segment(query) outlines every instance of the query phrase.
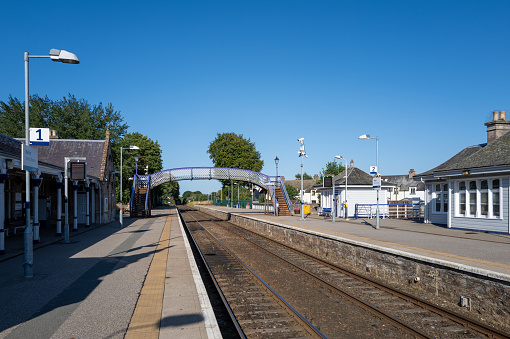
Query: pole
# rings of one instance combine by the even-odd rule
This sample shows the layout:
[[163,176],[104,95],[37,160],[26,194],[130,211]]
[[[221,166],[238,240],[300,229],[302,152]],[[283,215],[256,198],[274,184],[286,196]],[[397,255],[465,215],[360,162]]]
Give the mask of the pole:
[[304,210],[303,193],[303,156],[301,156],[301,216],[300,220],[305,220],[304,215]]
[[[24,233],[24,277],[29,278],[33,277],[33,230],[30,218],[30,171],[26,170],[25,173],[25,179],[26,183],[25,187],[26,195],[25,193],[26,201],[25,209],[26,217],[26,227]],[[24,52],[25,72],[25,144],[30,146],[29,121],[30,123],[29,116],[29,52]]]
[[[376,229],[379,229],[380,224],[379,217],[380,219],[379,202],[379,197],[380,187],[377,191],[377,200],[376,219],[377,217],[376,225]],[[378,135],[376,138],[376,157],[377,173],[378,178],[379,176],[379,166],[378,141]]]
[[122,184],[122,178],[123,180],[122,173],[122,168],[123,164],[122,151],[123,148],[121,146],[120,151],[120,212],[119,216],[120,228],[124,227],[123,226],[123,203]]
[[344,209],[345,219],[348,219],[348,213],[347,196],[347,192],[348,184],[347,186],[348,174],[348,169],[347,160],[346,158],[345,176],[345,202]]
[[334,177],[335,177],[333,174],[332,181],[332,191],[333,195],[332,196],[332,221],[334,224],[335,220],[335,186],[335,181]]
[[65,205],[65,214],[64,233],[64,243],[68,243],[70,242],[69,235],[69,223],[68,202],[68,158],[65,158],[65,166],[64,177],[65,195],[64,199]]

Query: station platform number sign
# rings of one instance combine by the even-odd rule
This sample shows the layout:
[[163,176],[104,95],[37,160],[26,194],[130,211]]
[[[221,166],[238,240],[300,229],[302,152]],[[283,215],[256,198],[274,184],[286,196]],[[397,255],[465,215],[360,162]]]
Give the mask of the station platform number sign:
[[33,146],[49,146],[49,139],[50,141],[49,132],[49,128],[30,128],[30,145]]

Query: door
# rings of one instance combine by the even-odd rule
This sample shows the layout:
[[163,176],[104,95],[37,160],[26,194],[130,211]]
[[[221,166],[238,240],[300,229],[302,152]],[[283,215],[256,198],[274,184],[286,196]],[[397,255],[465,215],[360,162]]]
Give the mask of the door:
[[77,207],[78,211],[78,224],[86,224],[87,206],[87,198],[86,194],[78,194],[78,203]]

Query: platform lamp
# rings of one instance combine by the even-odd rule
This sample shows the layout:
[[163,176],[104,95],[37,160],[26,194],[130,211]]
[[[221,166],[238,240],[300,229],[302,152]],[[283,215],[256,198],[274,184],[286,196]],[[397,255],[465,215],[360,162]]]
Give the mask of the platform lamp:
[[[372,136],[371,138],[369,134],[363,134],[365,135],[361,135],[358,139],[375,139],[376,141],[376,177],[379,177],[379,161],[378,148],[379,150],[378,143],[378,136],[374,138]],[[376,218],[377,218],[376,223],[376,229],[379,229],[379,225],[380,223],[379,219],[380,215],[379,206],[379,193],[380,189],[381,188],[377,189],[377,199]]]
[[301,143],[300,144],[300,149],[298,152],[298,154],[301,159],[301,192],[300,196],[301,204],[301,216],[300,220],[305,220],[304,215],[304,211],[303,192],[303,156],[307,158],[308,157],[306,154],[304,142],[304,138],[300,138],[296,140]]
[[122,180],[123,160],[122,151],[123,149],[134,150],[139,150],[139,146],[131,146],[127,147],[120,147],[120,212],[119,219],[121,229],[123,226],[123,199],[122,184]]
[[139,160],[139,156],[137,153],[134,157],[136,166],[135,169],[135,173],[137,176],[137,165]]
[[276,156],[274,160],[275,161],[276,169],[276,179],[277,187],[279,182],[278,177],[278,170],[279,158]]
[[[79,64],[79,58],[74,54],[63,50],[51,49],[48,55],[31,55],[27,52],[24,52],[25,76],[25,143],[28,147],[30,144],[30,133],[29,128],[30,124],[29,117],[29,58],[51,58],[52,61],[73,64]],[[29,278],[33,277],[33,227],[30,218],[30,170],[25,170],[26,182],[26,227],[24,233],[24,277]]]

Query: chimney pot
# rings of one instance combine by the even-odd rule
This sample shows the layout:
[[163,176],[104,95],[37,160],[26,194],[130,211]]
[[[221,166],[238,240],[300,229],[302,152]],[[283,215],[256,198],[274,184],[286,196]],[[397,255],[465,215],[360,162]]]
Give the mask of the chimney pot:
[[497,111],[493,111],[493,121],[498,120],[499,116],[499,112]]
[[507,112],[503,111],[500,111],[500,118],[499,116],[500,120],[505,120],[505,113]]

